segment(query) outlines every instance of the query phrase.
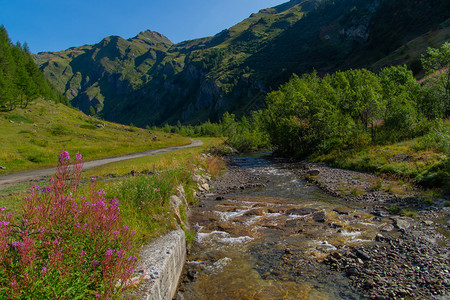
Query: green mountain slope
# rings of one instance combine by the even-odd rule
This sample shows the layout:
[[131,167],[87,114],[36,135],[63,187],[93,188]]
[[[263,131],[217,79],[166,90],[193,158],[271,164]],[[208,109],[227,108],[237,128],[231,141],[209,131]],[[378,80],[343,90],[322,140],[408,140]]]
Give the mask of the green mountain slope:
[[417,57],[429,46],[435,47],[449,39],[450,2],[443,0],[338,0],[334,1],[318,0],[293,0],[276,7],[262,10],[230,28],[210,37],[173,44],[165,37],[155,32],[147,31],[127,40],[115,36],[106,38],[97,44],[73,48],[59,52],[48,52],[36,54],[36,60],[46,76],[70,99],[72,104],[87,112],[92,106],[104,119],[143,126],[175,122],[194,123],[209,120],[217,120],[226,111],[242,114],[263,105],[265,94],[283,82],[293,73],[301,73],[316,69],[319,73],[358,67],[376,68],[385,64],[417,62]]

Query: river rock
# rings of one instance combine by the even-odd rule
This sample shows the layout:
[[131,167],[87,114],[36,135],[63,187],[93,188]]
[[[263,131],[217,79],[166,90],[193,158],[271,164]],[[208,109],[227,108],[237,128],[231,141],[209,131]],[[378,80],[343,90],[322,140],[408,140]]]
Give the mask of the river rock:
[[333,209],[333,211],[341,215],[349,215],[352,211],[353,213],[353,210],[349,208],[344,207],[341,207]]
[[264,215],[265,211],[264,209],[260,208],[256,209],[253,209],[245,213],[244,212],[244,216],[260,216]]
[[178,196],[174,195],[172,195],[171,197],[170,195],[169,201],[170,205],[172,208],[176,208],[180,206],[182,202],[180,198]]
[[394,226],[391,224],[385,224],[380,227],[380,231],[385,232],[392,232],[390,231],[394,230]]
[[357,250],[356,253],[357,257],[358,257],[364,260],[371,260],[372,257],[368,254],[365,252],[361,250]]
[[324,223],[326,221],[327,217],[325,212],[324,211],[320,211],[316,213],[315,212],[313,216],[313,220],[320,223]]
[[290,209],[287,211],[286,212],[287,215],[298,215],[302,216],[311,214],[312,213],[317,212],[317,210],[312,208],[292,208],[294,209]]
[[385,211],[376,211],[372,213],[373,215],[378,216],[384,218],[388,217],[389,215],[389,213]]
[[200,175],[196,174],[195,173],[192,177],[192,181],[196,183],[200,183],[201,184],[206,183],[206,182]]
[[424,224],[428,226],[432,226],[434,223],[434,222],[430,220],[427,220],[423,221]]
[[316,169],[315,169],[308,171],[307,175],[308,174],[310,176],[318,176],[320,173],[320,171]]
[[396,219],[395,220],[395,226],[399,229],[405,230],[409,228],[410,227],[410,223],[407,221],[403,219],[398,218]]
[[205,191],[209,191],[210,188],[208,183],[205,183],[201,185],[201,189]]

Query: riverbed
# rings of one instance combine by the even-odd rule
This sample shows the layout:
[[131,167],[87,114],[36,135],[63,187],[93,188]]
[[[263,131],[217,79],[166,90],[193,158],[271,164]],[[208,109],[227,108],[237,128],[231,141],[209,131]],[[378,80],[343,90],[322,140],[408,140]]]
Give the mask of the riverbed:
[[[232,159],[232,171],[239,175],[223,179],[214,184],[212,192],[203,195],[199,205],[191,211],[191,226],[198,232],[188,254],[188,258],[179,294],[185,299],[363,299],[381,297],[390,291],[373,287],[373,293],[367,292],[367,287],[354,277],[365,277],[364,266],[378,267],[376,258],[369,249],[379,247],[378,243],[400,239],[406,234],[405,224],[416,226],[414,220],[392,215],[380,208],[379,202],[369,203],[333,196],[305,180],[288,164],[272,161],[261,155],[236,157]],[[444,285],[439,289],[430,290],[430,295],[445,294],[449,286],[449,274],[444,272],[448,267],[448,256],[444,253],[447,248],[445,236],[439,235],[435,244],[444,249],[440,268],[431,273],[429,277],[444,276]],[[413,298],[415,290],[405,288],[400,291]],[[423,289],[419,291],[416,285],[417,295],[427,294]],[[392,287],[400,290],[391,279]]]

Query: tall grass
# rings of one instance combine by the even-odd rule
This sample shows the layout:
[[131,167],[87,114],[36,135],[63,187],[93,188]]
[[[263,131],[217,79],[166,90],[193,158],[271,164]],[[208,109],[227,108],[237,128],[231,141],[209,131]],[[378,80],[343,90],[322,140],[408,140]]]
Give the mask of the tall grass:
[[172,207],[170,207],[169,199],[171,195],[177,194],[177,187],[187,186],[192,183],[191,178],[192,170],[188,167],[180,167],[176,169],[161,171],[151,175],[142,175],[121,181],[107,188],[107,195],[114,195],[121,201],[121,214],[136,231],[140,243],[144,243],[149,237],[158,235],[167,230],[174,229],[176,225],[175,215]]

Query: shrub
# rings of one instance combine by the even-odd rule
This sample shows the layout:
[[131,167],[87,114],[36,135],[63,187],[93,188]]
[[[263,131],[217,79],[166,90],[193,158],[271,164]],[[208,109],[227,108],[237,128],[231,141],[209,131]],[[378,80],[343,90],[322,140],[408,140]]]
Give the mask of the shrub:
[[53,125],[50,129],[50,133],[54,136],[61,136],[68,135],[69,133],[66,127],[60,124],[55,124],[57,125]]
[[126,286],[127,280],[131,275],[137,258],[128,254],[132,249],[132,237],[134,233],[121,223],[117,199],[105,199],[104,192],[95,190],[95,180],[91,185],[91,191],[88,197],[81,196],[77,202],[78,195],[77,191],[82,171],[82,162],[81,155],[77,154],[75,164],[71,167],[69,153],[65,151],[59,154],[59,164],[54,178],[50,179],[50,187],[44,188],[34,185],[30,190],[30,195],[24,199],[19,219],[5,209],[0,207],[0,299],[64,299],[109,298],[121,292]]

